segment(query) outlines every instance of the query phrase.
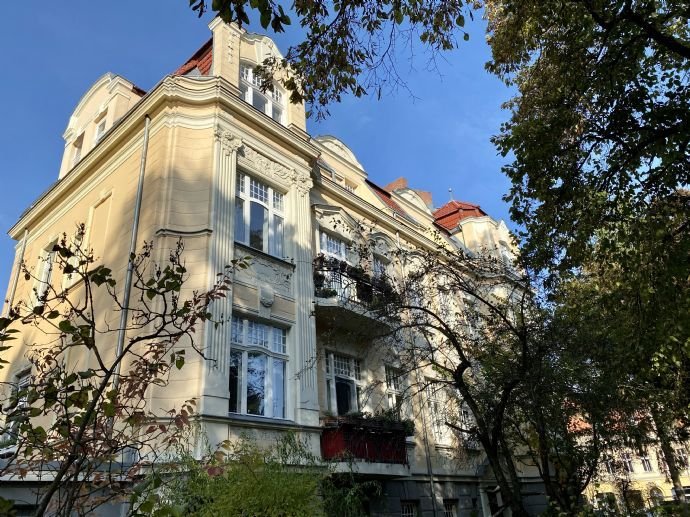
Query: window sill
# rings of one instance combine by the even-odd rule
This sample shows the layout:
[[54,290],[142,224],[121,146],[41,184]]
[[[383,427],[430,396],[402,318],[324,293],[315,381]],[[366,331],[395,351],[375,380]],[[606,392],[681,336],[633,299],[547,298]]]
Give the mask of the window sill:
[[247,252],[248,255],[254,254],[266,259],[282,265],[294,269],[297,267],[292,259],[278,257],[257,249],[238,241],[235,241],[235,245],[241,249]]

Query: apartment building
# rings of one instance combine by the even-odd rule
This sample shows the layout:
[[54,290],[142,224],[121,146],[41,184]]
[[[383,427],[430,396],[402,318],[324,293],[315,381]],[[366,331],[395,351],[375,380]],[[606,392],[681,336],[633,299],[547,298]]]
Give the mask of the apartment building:
[[[351,458],[342,468],[353,468],[360,477],[380,480],[384,491],[369,509],[374,515],[437,516],[491,515],[501,503],[480,447],[447,431],[439,414],[444,401],[432,389],[415,394],[406,415],[414,421],[414,435],[404,426],[382,429],[346,418],[353,413],[396,409],[408,382],[395,358],[373,354],[371,334],[358,331],[378,324],[367,308],[372,296],[358,291],[346,267],[363,261],[355,253],[362,226],[370,227],[367,263],[370,277],[396,274],[389,252],[399,248],[429,248],[441,240],[448,246],[470,251],[484,249],[507,261],[513,253],[508,229],[474,204],[453,200],[436,209],[429,193],[411,188],[403,178],[385,186],[377,185],[350,149],[334,136],[312,136],[307,132],[304,106],[288,103],[286,93],[276,84],[272,92],[262,92],[252,70],[257,63],[281,53],[270,39],[215,20],[209,25],[213,37],[175,71],[146,93],[124,77],[108,73],[96,81],[77,104],[64,134],[65,150],[57,179],[8,232],[17,241],[15,262],[7,297],[11,305],[23,300],[29,305],[42,285],[60,286],[68,282],[49,267],[52,247],[61,234],[85,224],[84,245],[93,251],[98,263],[108,265],[117,279],[124,278],[128,260],[127,243],[136,220],[139,246],[153,241],[155,255],[162,262],[179,238],[184,240],[189,289],[207,290],[218,272],[235,258],[249,257],[250,267],[234,274],[231,296],[214,303],[213,312],[228,318],[228,325],[201,327],[195,336],[207,359],[191,355],[165,388],[151,387],[147,394],[150,408],[173,407],[195,397],[202,430],[212,445],[245,433],[266,444],[290,429],[309,442],[314,452],[327,459]],[[11,367],[0,371],[1,380],[19,385],[28,371],[21,347],[11,349]],[[144,148],[146,153],[141,210],[135,219],[138,179]],[[542,508],[536,476],[525,473],[525,484],[533,483],[534,511]],[[19,272],[23,262],[37,277],[27,282]],[[107,315],[109,302],[96,300],[97,309]],[[28,343],[36,338],[28,328],[21,339]]]

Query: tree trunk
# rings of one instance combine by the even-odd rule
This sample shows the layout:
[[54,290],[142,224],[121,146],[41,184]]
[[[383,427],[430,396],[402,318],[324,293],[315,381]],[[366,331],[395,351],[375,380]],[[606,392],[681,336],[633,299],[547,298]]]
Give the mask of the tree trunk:
[[651,413],[656,429],[657,437],[669,471],[676,496],[683,506],[683,515],[688,516],[690,512],[688,508],[685,504],[687,501],[682,483],[680,477],[680,471],[676,462],[675,455],[672,444],[672,439],[669,434],[666,426],[659,412],[658,408],[652,406]]

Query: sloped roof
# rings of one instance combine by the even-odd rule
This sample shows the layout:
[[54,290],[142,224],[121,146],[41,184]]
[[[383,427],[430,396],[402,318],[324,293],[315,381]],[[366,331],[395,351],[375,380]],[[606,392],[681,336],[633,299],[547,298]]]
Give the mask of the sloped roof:
[[400,216],[404,217],[410,221],[417,223],[392,197],[391,193],[387,192],[384,188],[382,188],[370,181],[371,180],[366,179],[365,182],[372,190],[380,200]]
[[483,211],[479,205],[471,203],[459,201],[450,201],[435,211],[433,214],[436,224],[448,230],[452,230],[457,227],[458,223],[463,219],[471,217],[480,217],[488,215]]
[[183,64],[172,74],[175,75],[184,75],[195,68],[198,69],[201,75],[208,75],[210,72],[213,60],[213,38],[211,38],[203,45]]

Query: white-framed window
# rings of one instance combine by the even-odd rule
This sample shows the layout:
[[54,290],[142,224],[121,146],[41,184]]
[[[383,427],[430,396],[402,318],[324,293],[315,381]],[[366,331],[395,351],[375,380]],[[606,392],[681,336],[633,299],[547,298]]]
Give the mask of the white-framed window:
[[418,517],[418,501],[401,501],[401,517]]
[[235,208],[235,241],[246,244],[253,248],[278,257],[284,257],[284,215],[285,205],[284,194],[263,182],[243,173],[239,173],[237,178]]
[[360,359],[332,352],[326,352],[326,391],[328,410],[335,415],[344,415],[362,410],[362,365]]
[[35,277],[35,282],[32,294],[32,304],[34,307],[43,304],[51,286],[52,277],[56,253],[53,249],[58,242],[54,241],[47,245],[43,250],[38,260]]
[[72,166],[74,166],[80,161],[82,152],[84,136],[83,132],[82,134],[77,137],[73,144],[72,157]]
[[396,411],[399,417],[404,417],[403,399],[404,383],[403,372],[399,369],[385,364],[386,395],[388,408]]
[[62,284],[62,288],[66,289],[74,285],[80,277],[77,271],[79,267],[79,264],[81,259],[81,255],[86,253],[84,245],[85,231],[85,227],[80,227],[73,236],[70,248],[74,255],[70,257],[66,260],[67,265],[71,266],[76,271],[63,272]]
[[286,418],[286,374],[288,358],[287,349],[287,333],[285,329],[258,322],[254,320],[234,315],[231,321],[231,336],[229,398],[229,413],[263,416],[271,418]]
[[652,472],[653,470],[652,464],[648,455],[644,454],[646,455],[641,456],[640,459],[642,466],[644,472]]
[[633,473],[634,469],[632,461],[632,456],[631,454],[626,452],[621,455],[622,463],[623,467],[626,472]]
[[104,117],[100,122],[97,123],[94,136],[94,145],[98,143],[101,139],[105,133],[106,125],[106,121]]
[[326,256],[333,257],[342,260],[347,260],[347,245],[344,240],[334,236],[331,234],[321,230],[320,235],[320,242],[321,252]]
[[443,501],[444,509],[444,517],[458,517],[457,507],[458,509],[458,504],[457,500],[450,500],[446,499]]
[[604,462],[604,466],[608,474],[614,474],[616,469],[615,470],[615,465],[614,461],[610,458],[607,458]]
[[680,469],[685,469],[689,466],[687,454],[684,448],[677,448],[675,452],[676,452],[676,456],[677,466]]
[[240,71],[241,78],[240,83],[240,89],[242,98],[257,109],[269,116],[281,124],[285,124],[285,96],[282,90],[277,84],[273,83],[273,91],[262,92],[260,82],[254,71],[252,66],[245,64],[241,64]]
[[388,263],[378,256],[374,255],[372,262],[372,274],[373,278],[382,278],[386,276]]
[[432,431],[437,442],[442,443],[448,442],[450,435],[448,427],[446,424],[447,417],[446,413],[447,409],[447,398],[443,387],[431,379],[427,379],[426,391],[427,405]]
[[[16,404],[12,412],[20,411],[28,406],[28,399],[27,394],[23,391],[29,387],[31,377],[29,370],[15,377],[15,381],[12,386],[13,398],[16,397]],[[3,428],[4,432],[0,436],[0,448],[7,447],[14,445],[17,441],[20,422],[18,418],[11,421],[6,421]]]

